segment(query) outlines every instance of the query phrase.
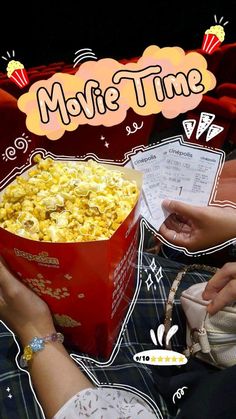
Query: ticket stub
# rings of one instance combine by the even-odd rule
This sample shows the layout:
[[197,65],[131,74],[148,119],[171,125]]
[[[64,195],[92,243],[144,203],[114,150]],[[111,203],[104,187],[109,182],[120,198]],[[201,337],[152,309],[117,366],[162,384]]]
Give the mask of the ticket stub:
[[166,141],[155,146],[149,147],[144,151],[140,151],[135,155],[131,157],[133,168],[144,173],[143,188],[142,214],[157,230],[168,215],[163,212],[161,205],[164,198],[182,201],[192,205],[204,206],[208,204],[213,192],[215,183],[219,173],[223,160],[224,153],[219,150],[213,150],[185,143],[183,143],[181,137],[175,137],[175,140]]

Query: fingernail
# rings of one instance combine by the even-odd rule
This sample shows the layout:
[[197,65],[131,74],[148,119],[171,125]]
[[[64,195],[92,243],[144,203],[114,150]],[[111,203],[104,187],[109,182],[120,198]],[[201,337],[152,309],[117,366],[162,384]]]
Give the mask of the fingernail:
[[163,200],[162,204],[165,208],[169,207],[169,206],[171,202],[170,200],[166,199],[164,200]]
[[210,315],[211,314],[211,310],[210,303],[207,307],[207,311]]
[[213,300],[214,296],[215,298],[216,292],[212,290],[208,290],[208,287],[206,286],[202,293],[202,296],[204,300]]
[[214,306],[214,302],[211,302],[209,305],[208,303],[207,310],[210,315],[214,315],[215,313]]

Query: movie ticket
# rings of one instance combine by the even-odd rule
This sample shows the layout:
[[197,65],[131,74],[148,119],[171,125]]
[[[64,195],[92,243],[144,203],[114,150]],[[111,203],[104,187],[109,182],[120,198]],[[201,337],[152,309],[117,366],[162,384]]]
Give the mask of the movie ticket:
[[155,146],[139,152],[135,155],[131,157],[131,162],[134,168],[144,173],[143,190],[142,215],[157,229],[158,229],[168,214],[163,212],[161,205],[164,198],[182,201],[192,205],[204,206],[208,204],[214,190],[214,186],[220,171],[222,165],[224,153],[220,150],[217,151],[189,144],[183,144],[181,137],[175,137],[175,140],[166,141]]

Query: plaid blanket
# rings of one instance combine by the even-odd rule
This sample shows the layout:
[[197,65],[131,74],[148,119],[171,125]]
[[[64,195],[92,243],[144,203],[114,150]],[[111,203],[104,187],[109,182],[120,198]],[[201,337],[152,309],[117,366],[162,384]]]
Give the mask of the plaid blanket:
[[[133,356],[138,352],[154,348],[150,335],[150,329],[156,330],[159,324],[163,323],[164,317],[165,305],[171,285],[182,265],[178,263],[147,253],[140,253],[137,269],[137,279],[134,299],[130,302],[130,306],[112,354],[109,360],[97,359],[68,350],[78,365],[90,378],[96,385],[111,386],[118,388],[125,388],[143,397],[153,408],[158,418],[170,419],[174,418],[176,413],[168,403],[157,391],[155,383],[155,374],[161,374],[169,368],[171,375],[171,369],[176,367],[151,367],[133,361]],[[37,401],[30,382],[29,374],[18,367],[15,359],[19,350],[19,346],[13,335],[4,325],[0,323],[0,398],[1,402],[0,419],[43,419],[44,415],[41,406]],[[188,273],[182,282],[175,300],[173,315],[173,324],[178,324],[179,330],[172,340],[173,349],[180,352],[184,348],[185,320],[180,305],[179,296],[180,292],[195,283],[205,281],[209,278],[209,273],[202,271]]]

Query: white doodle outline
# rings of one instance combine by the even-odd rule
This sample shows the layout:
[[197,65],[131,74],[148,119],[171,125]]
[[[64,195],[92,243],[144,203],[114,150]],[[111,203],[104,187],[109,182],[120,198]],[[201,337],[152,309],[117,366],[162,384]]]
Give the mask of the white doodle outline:
[[[100,383],[87,367],[84,365],[83,360],[89,360],[94,363],[98,367],[111,366],[119,351],[125,329],[127,328],[127,324],[135,306],[142,283],[140,276],[140,267],[141,257],[144,241],[144,225],[163,241],[168,243],[171,247],[183,250],[187,254],[198,256],[204,252],[203,254],[207,254],[212,253],[220,248],[226,247],[229,243],[234,242],[236,238],[230,240],[217,246],[212,247],[203,251],[193,252],[189,252],[184,248],[175,246],[163,239],[159,233],[143,218],[140,220],[140,238],[138,252],[137,282],[134,294],[126,316],[122,324],[120,332],[117,338],[116,344],[108,361],[103,362],[99,362],[90,357],[84,357],[71,353],[70,356],[76,363],[78,363],[85,372],[96,385],[111,388],[118,388],[127,390],[143,398],[150,406],[152,408],[158,419],[164,419],[159,408],[151,398],[151,397],[136,389],[131,386],[114,383]],[[203,148],[213,152],[216,151],[221,153],[221,169],[218,174],[218,178],[222,169],[225,157],[225,153],[221,150],[215,149],[211,147],[203,147],[199,145],[184,142],[182,134],[164,139],[158,144],[150,145],[146,146],[142,145],[134,148],[125,154],[123,160],[113,160],[109,159],[105,160],[100,159],[93,153],[89,153],[81,157],[61,155],[59,156],[49,152],[42,148],[37,148],[32,152],[23,166],[14,168],[0,183],[0,187],[1,189],[13,179],[16,175],[20,175],[32,164],[32,160],[35,154],[41,153],[44,157],[49,156],[53,157],[57,160],[63,160],[67,161],[72,159],[77,160],[87,160],[90,158],[94,158],[97,162],[106,163],[117,163],[117,165],[123,165],[130,160],[129,157],[139,151],[144,151],[148,149],[156,148],[164,142],[172,142],[178,139],[179,143],[188,146],[186,147]],[[40,409],[44,419],[46,419],[41,405],[38,400],[32,385],[31,377],[28,371],[21,368],[18,362],[18,356],[20,353],[20,347],[14,334],[2,320],[1,322],[11,333],[17,346],[18,350],[15,360],[17,367],[22,371],[28,374],[31,390]],[[215,180],[211,196],[217,192],[217,181]],[[230,201],[217,201],[220,202],[230,202],[235,208],[235,204]],[[222,206],[228,206],[226,204]]]
[[[85,61],[91,60],[95,60],[97,61],[98,59],[94,52],[93,52],[91,48],[83,48],[78,50],[74,53],[75,57],[73,61],[74,63],[73,68],[75,68],[79,62],[85,59],[88,59]],[[85,52],[82,52],[83,51]]]
[[181,396],[185,395],[184,394],[184,389],[188,389],[188,387],[187,386],[183,386],[183,387],[178,389],[174,394],[172,398],[173,404],[175,404],[175,397],[176,395],[178,399],[181,399]]
[[10,146],[6,148],[4,153],[2,153],[2,160],[6,162],[9,160],[12,161],[16,159],[17,159],[17,150],[23,150],[23,154],[25,154],[28,149],[31,140],[27,134],[23,133],[21,135],[14,139],[14,146]]
[[142,129],[143,125],[144,125],[142,120],[140,125],[139,125],[135,122],[133,122],[132,126],[134,129],[134,130],[133,132],[130,126],[126,126],[126,128],[127,136],[131,135],[135,133],[139,130]]
[[[206,138],[205,142],[208,142],[217,137],[220,133],[224,131],[224,127],[219,125],[214,124],[211,122],[213,122],[215,118],[215,114],[213,114],[206,112],[201,112],[201,115],[198,124],[196,119],[186,119],[182,121],[182,125],[184,129],[185,134],[188,139],[191,139],[191,137],[194,131],[196,124],[197,124],[197,131],[196,140],[198,140],[202,135],[205,131],[207,131]],[[204,114],[209,116],[213,116],[213,118],[210,122],[208,126],[205,127],[203,131],[199,134],[199,131],[203,123],[202,121],[203,117],[201,116]],[[217,133],[212,136],[211,134],[211,130],[215,128],[220,128],[220,129]],[[192,121],[193,123],[190,129],[188,131],[188,123],[191,123]]]
[[[178,366],[186,364],[188,361],[187,357],[182,353],[168,349],[148,349],[150,350],[145,350],[138,352],[133,355],[133,360],[138,363],[155,366],[171,366],[176,365]],[[172,325],[166,335],[164,335],[165,331],[164,324],[159,324],[156,335],[154,330],[150,328],[150,335],[152,342],[155,346],[158,346],[157,340],[158,338],[159,345],[163,348],[163,337],[168,348],[169,343],[172,338],[177,332],[179,328],[178,325]],[[179,360],[179,362],[176,361]]]

